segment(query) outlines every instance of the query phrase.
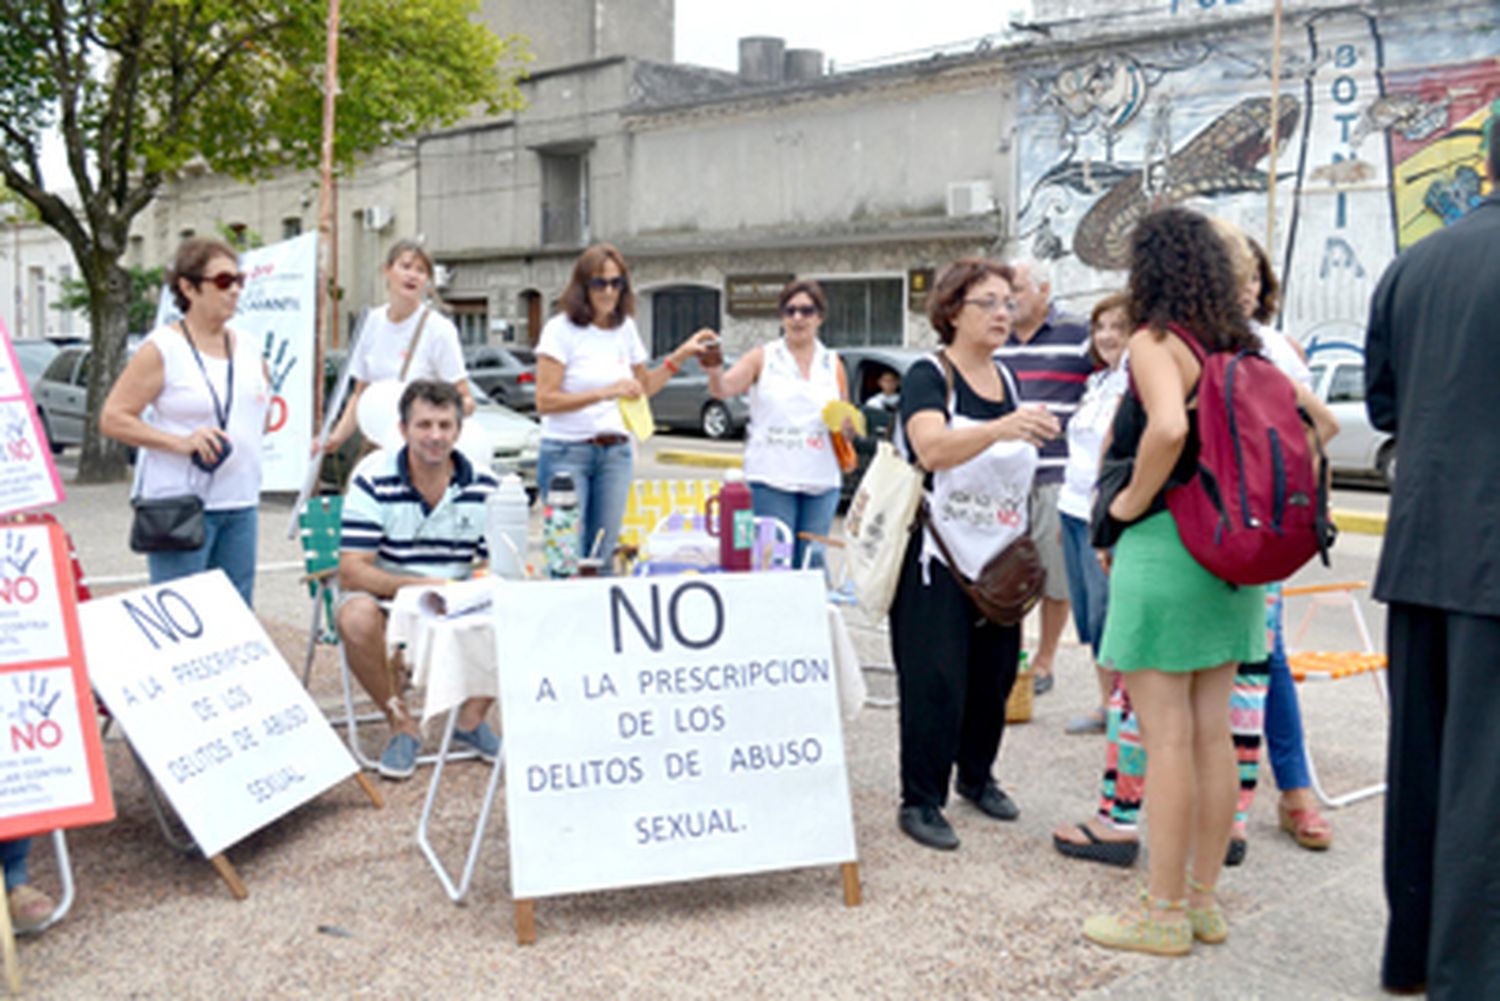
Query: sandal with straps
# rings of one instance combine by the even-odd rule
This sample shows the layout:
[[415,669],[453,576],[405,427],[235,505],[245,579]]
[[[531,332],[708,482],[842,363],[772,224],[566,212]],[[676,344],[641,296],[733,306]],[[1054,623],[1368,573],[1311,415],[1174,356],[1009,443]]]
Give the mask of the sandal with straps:
[[1297,844],[1306,849],[1319,851],[1328,849],[1332,845],[1333,833],[1331,825],[1315,808],[1290,809],[1282,803],[1278,803],[1278,816],[1281,829],[1289,833]]
[[1186,900],[1152,900],[1146,888],[1141,887],[1141,910],[1120,914],[1096,915],[1085,920],[1082,931],[1086,939],[1107,948],[1141,952],[1163,956],[1183,956],[1190,952],[1194,932],[1187,916],[1155,920],[1150,915],[1150,909],[1181,913],[1186,910]]
[[[1186,908],[1185,913],[1195,939],[1206,944],[1215,945],[1225,943],[1229,935],[1227,922],[1221,909],[1216,901],[1210,907],[1201,909]],[[1185,877],[1190,891],[1211,895],[1215,893],[1215,887],[1201,884],[1190,873]]]

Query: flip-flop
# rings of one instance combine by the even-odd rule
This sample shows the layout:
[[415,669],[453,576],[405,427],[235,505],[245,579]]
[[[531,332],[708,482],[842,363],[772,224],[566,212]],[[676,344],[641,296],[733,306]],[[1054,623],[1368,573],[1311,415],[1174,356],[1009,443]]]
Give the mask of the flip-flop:
[[1045,674],[1038,673],[1034,675],[1033,687],[1034,695],[1042,695],[1052,690],[1054,682],[1053,675],[1049,672]]
[[1131,867],[1139,855],[1140,846],[1138,841],[1106,841],[1097,837],[1085,822],[1073,825],[1087,839],[1087,843],[1079,844],[1053,835],[1054,846],[1062,854],[1068,857],[1097,862],[1118,867]]
[[1088,714],[1071,719],[1064,725],[1064,732],[1068,735],[1084,735],[1105,733],[1107,729],[1107,719],[1104,710],[1096,710]]

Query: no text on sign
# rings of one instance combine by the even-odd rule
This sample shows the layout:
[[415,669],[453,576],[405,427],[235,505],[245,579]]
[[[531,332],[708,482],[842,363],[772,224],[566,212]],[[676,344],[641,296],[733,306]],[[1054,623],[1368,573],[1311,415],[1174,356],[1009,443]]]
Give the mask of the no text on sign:
[[810,572],[500,584],[494,602],[506,751],[506,794],[513,894],[518,898],[853,861],[856,855],[835,676],[821,575]]

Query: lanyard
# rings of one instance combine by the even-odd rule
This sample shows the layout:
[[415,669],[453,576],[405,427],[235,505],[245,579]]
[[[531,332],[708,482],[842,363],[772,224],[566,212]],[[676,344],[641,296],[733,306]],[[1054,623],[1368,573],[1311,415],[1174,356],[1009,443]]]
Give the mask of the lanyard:
[[215,414],[220,429],[227,432],[227,425],[232,407],[234,390],[234,359],[233,350],[228,331],[223,332],[227,359],[227,375],[226,396],[223,404],[207,372],[202,357],[185,325],[185,320],[179,324],[185,337],[188,341],[194,357],[211,395]]

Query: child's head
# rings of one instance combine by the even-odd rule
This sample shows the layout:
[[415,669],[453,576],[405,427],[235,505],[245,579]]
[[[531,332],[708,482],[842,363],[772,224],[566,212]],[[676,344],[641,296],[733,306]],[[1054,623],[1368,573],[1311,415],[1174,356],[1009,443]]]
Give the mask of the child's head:
[[883,395],[894,395],[899,391],[900,383],[900,376],[894,370],[885,370],[877,377],[877,387]]

